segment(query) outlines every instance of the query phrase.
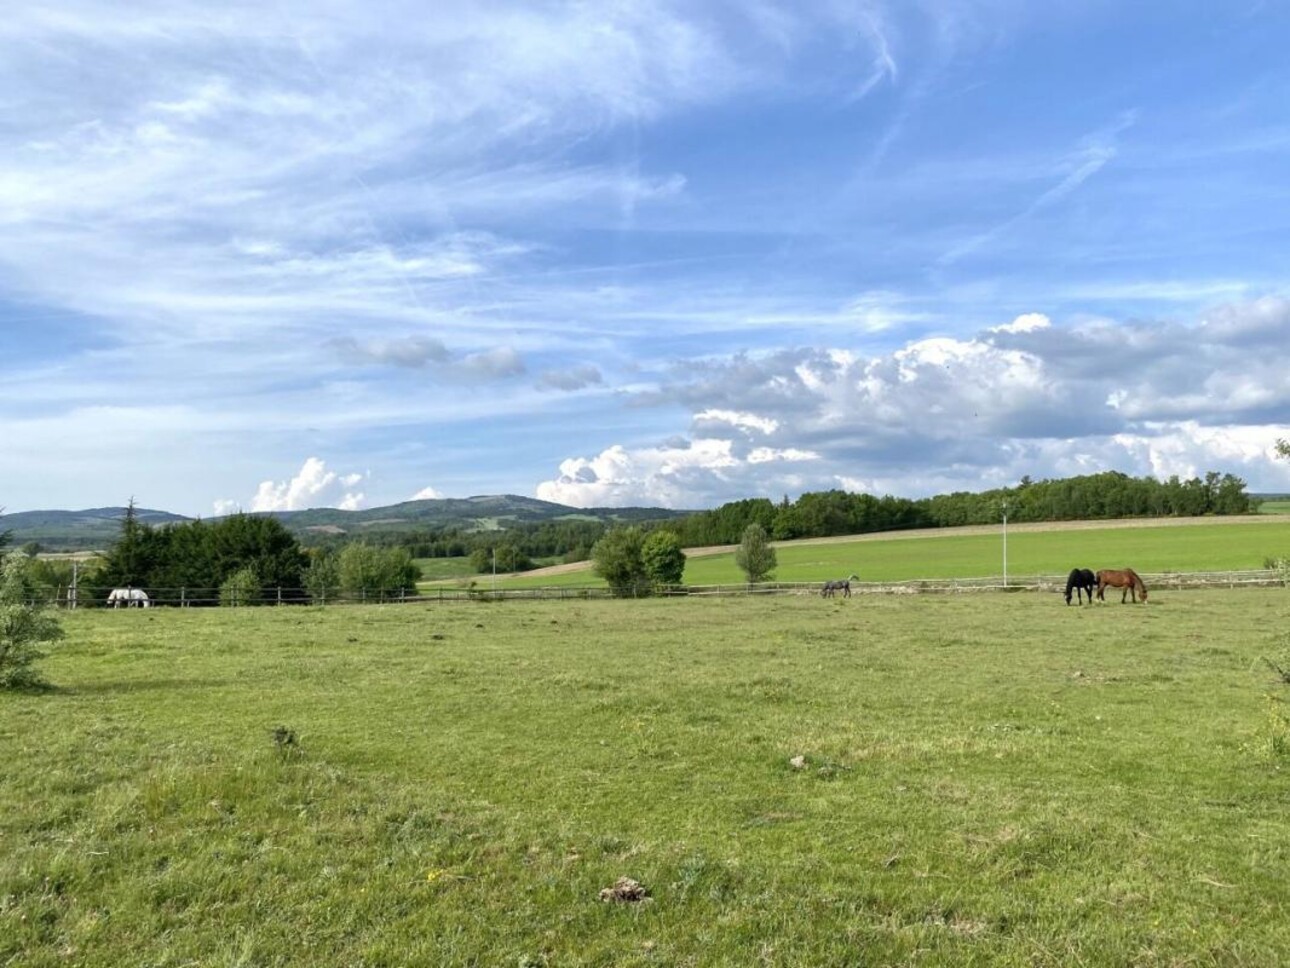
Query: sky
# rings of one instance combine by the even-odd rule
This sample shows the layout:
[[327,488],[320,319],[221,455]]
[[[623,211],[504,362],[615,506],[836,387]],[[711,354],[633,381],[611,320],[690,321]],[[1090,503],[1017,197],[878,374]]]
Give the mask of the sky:
[[912,497],[1108,471],[1161,478],[1233,472],[1254,491],[1290,491],[1290,461],[1274,459],[1274,442],[1290,433],[1290,5],[1274,2],[1139,2],[987,0],[607,0],[603,2],[336,0],[14,1],[0,20],[0,505],[10,511],[136,504],[200,517],[240,510],[377,507],[417,498],[513,493],[581,506],[713,507],[726,501],[834,489]]

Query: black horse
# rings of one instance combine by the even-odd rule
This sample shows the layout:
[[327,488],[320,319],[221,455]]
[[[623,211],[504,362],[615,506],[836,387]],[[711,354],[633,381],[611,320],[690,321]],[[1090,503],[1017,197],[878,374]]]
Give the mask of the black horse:
[[1097,578],[1091,570],[1076,568],[1071,571],[1067,580],[1065,592],[1065,600],[1067,605],[1071,605],[1072,591],[1075,590],[1077,599],[1076,604],[1083,604],[1082,592],[1088,595],[1088,604],[1092,602],[1097,583]]

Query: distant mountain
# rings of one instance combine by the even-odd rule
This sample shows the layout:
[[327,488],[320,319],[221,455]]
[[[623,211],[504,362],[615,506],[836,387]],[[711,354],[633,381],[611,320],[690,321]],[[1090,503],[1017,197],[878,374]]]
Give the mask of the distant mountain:
[[[411,501],[385,507],[350,511],[328,508],[281,512],[255,512],[277,518],[290,530],[302,537],[326,533],[354,536],[383,532],[452,527],[468,530],[499,530],[518,524],[565,520],[597,520],[610,524],[674,518],[693,512],[654,508],[604,508],[580,509],[512,494],[454,499],[435,499]],[[115,507],[73,511],[54,510],[22,512],[0,515],[0,531],[10,530],[14,546],[37,541],[44,549],[67,551],[105,549],[117,539],[126,508]],[[182,515],[136,507],[136,514],[141,523],[156,525],[193,520]]]
[[[120,523],[126,512],[125,507],[108,507],[76,511],[46,510],[0,514],[0,532],[11,531],[11,545],[20,545],[35,541],[47,550],[90,550],[104,548],[115,540],[120,531]],[[139,521],[151,525],[159,525],[190,520],[184,516],[162,511],[135,507],[135,512]]]
[[432,499],[411,501],[385,507],[351,511],[328,508],[271,513],[295,532],[326,531],[354,534],[449,526],[470,530],[497,530],[517,524],[574,519],[624,523],[681,516],[692,512],[652,508],[614,508],[580,509],[541,500],[514,495],[497,495],[454,499]]

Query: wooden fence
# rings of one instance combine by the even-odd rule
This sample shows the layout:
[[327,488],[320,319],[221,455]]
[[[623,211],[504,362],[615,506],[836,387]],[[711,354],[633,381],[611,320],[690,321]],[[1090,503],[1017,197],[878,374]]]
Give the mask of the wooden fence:
[[[328,598],[314,603],[303,589],[274,589],[254,603],[263,605],[314,604],[322,605],[435,603],[440,602],[562,600],[597,600],[618,597],[604,585],[582,586],[504,587],[495,588],[440,586],[414,593],[403,590],[374,591]],[[851,581],[852,596],[883,594],[958,594],[988,592],[1020,593],[1025,592],[1060,593],[1065,591],[1066,575],[1041,575],[1033,576],[1009,576],[1006,582],[999,576],[951,579],[919,579],[891,582]],[[1147,589],[1184,590],[1196,589],[1288,586],[1287,575],[1279,570],[1264,569],[1247,571],[1142,573]],[[760,595],[821,595],[821,581],[714,585],[687,585],[652,592],[653,596],[684,597],[718,597]],[[176,589],[148,589],[150,606],[206,607],[222,604],[216,592]],[[41,602],[67,608],[71,603],[66,589],[59,589]],[[79,607],[111,607],[104,601],[86,599],[82,592]]]

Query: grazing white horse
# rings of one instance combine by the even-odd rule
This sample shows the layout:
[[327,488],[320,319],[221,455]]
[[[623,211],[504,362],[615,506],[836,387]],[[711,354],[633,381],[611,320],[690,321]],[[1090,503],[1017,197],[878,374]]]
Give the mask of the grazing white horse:
[[106,601],[114,608],[120,608],[123,604],[127,607],[150,607],[151,603],[148,596],[144,590],[135,588],[115,588],[109,594]]

